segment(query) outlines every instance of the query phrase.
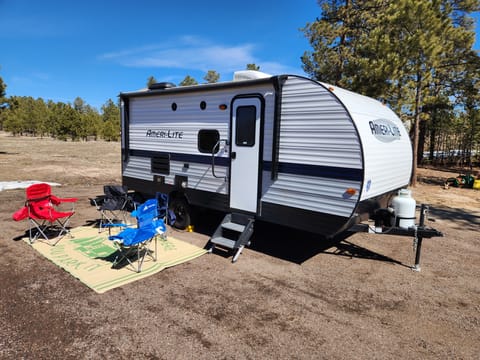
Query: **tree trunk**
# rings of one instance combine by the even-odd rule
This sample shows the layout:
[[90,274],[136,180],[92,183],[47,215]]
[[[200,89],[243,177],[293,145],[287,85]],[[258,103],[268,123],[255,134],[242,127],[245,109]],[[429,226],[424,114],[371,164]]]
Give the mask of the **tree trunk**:
[[437,121],[436,116],[437,118],[437,113],[436,106],[433,110],[432,114],[430,132],[429,156],[429,159],[432,164],[434,160],[434,154],[436,142],[436,137],[437,133],[436,131],[437,125]]
[[417,79],[415,101],[414,123],[413,144],[413,150],[412,171],[411,186],[415,187],[417,183],[417,172],[418,156],[419,138],[420,116],[420,107],[422,87],[422,75],[419,73],[417,73]]
[[423,120],[421,122],[420,120],[419,133],[419,137],[417,154],[418,164],[423,164],[423,156],[425,149],[425,140],[427,132],[427,121]]

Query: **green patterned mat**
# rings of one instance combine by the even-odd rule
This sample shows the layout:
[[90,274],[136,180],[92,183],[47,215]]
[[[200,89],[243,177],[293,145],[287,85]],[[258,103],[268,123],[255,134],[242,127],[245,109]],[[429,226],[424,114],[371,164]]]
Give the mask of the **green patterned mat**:
[[[164,269],[193,259],[207,253],[204,249],[198,247],[171,237],[166,240],[159,239],[157,244],[157,261],[153,261],[150,257],[146,257],[140,273],[135,272],[130,265],[112,269],[112,263],[116,256],[116,248],[108,238],[108,231],[98,233],[98,228],[88,227],[80,227],[71,230],[72,238],[67,236],[60,240],[57,245],[52,246],[45,241],[36,241],[31,246],[48,259],[78,279],[83,283],[98,293],[103,293],[109,290],[132,282],[154,274]],[[153,241],[149,249],[155,250],[155,245]],[[25,241],[29,243],[28,237]]]

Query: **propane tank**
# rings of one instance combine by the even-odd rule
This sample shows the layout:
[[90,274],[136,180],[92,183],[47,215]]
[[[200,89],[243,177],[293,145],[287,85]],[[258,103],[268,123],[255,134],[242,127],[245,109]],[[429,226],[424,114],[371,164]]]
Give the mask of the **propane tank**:
[[407,229],[415,226],[416,214],[415,216],[416,206],[416,202],[411,196],[411,191],[407,189],[402,189],[398,191],[398,195],[394,197],[392,201],[392,207],[394,210],[394,225],[402,228]]

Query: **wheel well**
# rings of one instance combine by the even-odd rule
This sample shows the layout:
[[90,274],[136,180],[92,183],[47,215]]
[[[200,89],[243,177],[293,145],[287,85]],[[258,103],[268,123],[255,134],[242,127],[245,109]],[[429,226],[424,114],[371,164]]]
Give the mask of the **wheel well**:
[[188,198],[185,193],[177,190],[175,190],[169,193],[169,202],[171,202],[175,199],[182,198],[185,200],[188,205],[190,205],[189,199]]

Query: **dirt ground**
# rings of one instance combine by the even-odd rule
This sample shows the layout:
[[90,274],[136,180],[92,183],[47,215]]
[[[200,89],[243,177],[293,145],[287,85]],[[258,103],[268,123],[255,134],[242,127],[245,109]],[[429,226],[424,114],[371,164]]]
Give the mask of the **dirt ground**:
[[[0,358],[7,359],[311,359],[479,359],[480,348],[480,191],[454,188],[442,189],[443,180],[458,173],[427,169],[419,169],[420,183],[412,190],[417,202],[431,205],[428,225],[444,233],[444,237],[423,240],[421,272],[411,271],[414,255],[411,238],[357,233],[339,242],[327,242],[314,235],[257,222],[251,247],[244,250],[237,263],[222,254],[209,254],[101,295],[95,293],[70,275],[41,256],[19,238],[25,234],[27,223],[11,221],[11,214],[24,204],[23,189],[0,191],[0,282]],[[54,190],[55,195],[80,197],[71,225],[78,226],[98,218],[97,211],[89,203],[88,198],[102,193],[103,184],[120,182],[120,144],[104,142],[64,142],[35,138],[15,138],[0,132],[0,181],[37,180],[61,183]],[[220,219],[220,214],[200,211],[194,220],[195,232],[190,234],[170,229],[173,236],[203,247]]]

